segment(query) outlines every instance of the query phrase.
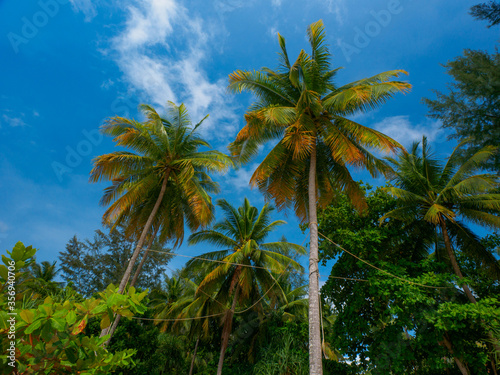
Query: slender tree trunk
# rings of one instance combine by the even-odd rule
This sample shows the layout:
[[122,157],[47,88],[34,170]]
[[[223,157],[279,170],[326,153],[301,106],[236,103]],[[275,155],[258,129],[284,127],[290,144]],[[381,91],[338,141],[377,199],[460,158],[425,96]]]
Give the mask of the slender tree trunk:
[[[141,268],[151,247],[155,237],[156,237],[157,231],[156,229],[153,235],[149,241],[144,255],[134,275],[134,278],[130,284],[130,286],[134,286]],[[107,329],[107,333],[105,334],[109,333],[110,334],[110,338],[106,341],[104,345],[107,346],[109,343],[121,319],[121,315],[117,314],[114,320],[112,326]],[[102,338],[102,334],[101,332],[101,336]]]
[[[169,169],[166,174],[162,183],[161,189],[154,207],[153,208],[144,227],[138,242],[135,250],[124,274],[121,281],[118,292],[122,294],[128,282],[134,265],[137,259],[144,244],[147,234],[158,211],[165,193],[170,172]],[[107,328],[101,331],[100,337],[105,336],[108,332]],[[112,333],[109,338],[106,343],[108,343],[111,339]],[[116,322],[117,327],[118,322]],[[114,321],[118,320],[118,318]]]
[[311,375],[323,375],[322,362],[321,333],[320,324],[319,272],[318,265],[319,260],[318,249],[318,233],[316,187],[316,143],[311,151],[311,153],[308,188],[309,216],[310,242],[309,267],[309,366]]
[[199,339],[199,335],[198,337],[195,346],[193,355],[190,368],[189,375],[192,375],[193,373],[195,361],[196,356],[197,352],[197,350],[200,338]]
[[158,231],[159,227],[157,227],[154,231],[153,235],[150,239],[145,252],[143,256],[139,265],[136,270],[132,280],[130,284],[130,286],[135,286],[136,282],[144,264],[146,260],[153,243]]
[[[452,248],[446,225],[443,218],[441,218],[440,224],[443,234],[446,249],[450,259],[451,264],[455,273],[461,281],[463,279],[463,275],[459,267],[455,256]],[[475,304],[477,302],[466,283],[463,283],[461,286],[471,303]],[[498,343],[498,341],[490,331],[486,333],[488,337],[492,342],[493,347],[498,351],[500,351],[500,346]],[[490,360],[494,369],[494,373],[496,374],[495,366],[497,361],[492,355],[489,355]],[[485,321],[481,320],[483,323]]]
[[[491,367],[493,372],[493,375],[498,375],[498,374],[495,361],[495,357],[491,354],[489,354],[490,362]],[[490,345],[488,345],[488,348],[490,348]]]
[[[446,225],[443,218],[441,218],[440,223],[441,228],[443,235],[446,249],[453,269],[455,273],[461,281],[463,278],[463,276],[457,262],[451,243],[448,233]],[[478,303],[466,283],[462,283],[461,286],[471,303]]]
[[443,336],[443,342],[445,346],[453,357],[462,375],[470,375],[470,373],[464,363],[458,358],[454,355],[454,353],[452,345],[447,336],[446,332]]
[[221,348],[219,360],[218,364],[217,375],[221,375],[222,371],[225,353],[228,345],[230,335],[232,328],[233,317],[236,305],[239,292],[239,286],[236,286],[236,288],[232,304],[230,311],[228,311],[226,316],[222,333]]

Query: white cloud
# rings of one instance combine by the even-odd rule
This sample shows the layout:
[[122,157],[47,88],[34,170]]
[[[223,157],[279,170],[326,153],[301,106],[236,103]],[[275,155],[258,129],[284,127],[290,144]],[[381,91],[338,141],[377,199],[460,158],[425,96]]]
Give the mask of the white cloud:
[[257,163],[252,164],[252,165],[239,168],[239,169],[231,171],[226,177],[224,184],[234,190],[235,189],[239,191],[250,188],[250,180],[254,172],[257,168],[259,164]]
[[274,7],[278,7],[281,6],[282,2],[282,0],[272,0],[272,4]]
[[226,95],[226,79],[211,80],[204,68],[217,41],[214,37],[216,33],[204,20],[190,16],[187,10],[175,0],[145,0],[141,2],[129,2],[127,19],[124,30],[112,40],[112,53],[124,75],[125,81],[134,89],[138,90],[145,96],[143,100],[162,108],[166,101],[184,102],[194,122],[198,121],[210,112],[210,117],[200,130],[208,137],[223,139],[234,135],[239,118],[235,115],[231,97]]
[[446,140],[445,133],[441,127],[441,123],[438,121],[426,121],[422,123],[414,125],[410,122],[409,116],[395,116],[391,117],[388,117],[372,126],[375,129],[389,136],[399,142],[404,146],[408,146],[415,141],[421,141],[424,134],[430,142],[442,142]]
[[223,18],[225,13],[228,13],[249,5],[250,1],[238,0],[215,0],[213,3],[214,8],[220,18]]
[[86,22],[90,22],[97,14],[96,6],[94,1],[92,0],[70,0],[70,1],[72,5],[75,10],[80,11],[85,15],[85,20]]
[[27,125],[23,120],[21,117],[10,116],[5,114],[2,117],[2,122],[6,123],[8,126],[15,127],[22,127]]
[[335,15],[337,22],[341,25],[342,25],[344,21],[343,20],[347,13],[347,8],[344,2],[344,0],[327,0],[327,7],[329,12]]
[[277,29],[275,26],[272,26],[269,30],[270,36],[271,34],[272,39],[276,39],[277,37],[278,30]]

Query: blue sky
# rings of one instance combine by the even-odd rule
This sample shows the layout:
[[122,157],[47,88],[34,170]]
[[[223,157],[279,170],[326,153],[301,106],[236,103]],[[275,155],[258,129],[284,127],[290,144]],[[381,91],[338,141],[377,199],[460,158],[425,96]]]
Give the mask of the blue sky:
[[[248,95],[231,95],[226,92],[227,75],[237,69],[258,69],[264,66],[275,67],[278,48],[276,31],[285,36],[290,56],[296,56],[302,47],[307,50],[306,26],[320,19],[324,21],[334,65],[346,67],[338,75],[338,83],[345,83],[390,69],[403,69],[409,72],[407,79],[414,87],[410,94],[398,96],[376,111],[356,117],[357,121],[383,131],[406,146],[426,133],[439,154],[446,155],[454,145],[448,142],[439,122],[426,118],[427,109],[421,102],[422,96],[432,97],[431,89],[444,90],[449,79],[441,64],[460,55],[465,48],[493,51],[498,37],[498,29],[489,29],[468,15],[468,9],[478,1],[452,0],[443,1],[379,0],[244,1],[240,0],[189,1],[173,0],[52,0],[28,1],[0,0],[0,204],[0,250],[10,249],[19,240],[39,248],[39,260],[54,260],[75,233],[81,239],[92,236],[94,230],[99,229],[104,208],[98,205],[104,184],[88,184],[92,157],[114,150],[112,142],[99,136],[98,129],[105,118],[115,115],[137,117],[138,103],[148,103],[160,108],[166,101],[185,102],[195,122],[209,112],[210,116],[201,130],[214,147],[223,150],[243,125],[243,113],[253,99]],[[224,197],[237,206],[246,195],[256,207],[264,204],[261,195],[247,186],[254,164],[215,178],[221,183],[222,191],[217,198]],[[285,219],[290,223],[276,237],[284,236],[300,244],[304,240],[290,211]],[[178,252],[193,255],[209,249],[183,247]],[[176,259],[174,266],[184,262]]]

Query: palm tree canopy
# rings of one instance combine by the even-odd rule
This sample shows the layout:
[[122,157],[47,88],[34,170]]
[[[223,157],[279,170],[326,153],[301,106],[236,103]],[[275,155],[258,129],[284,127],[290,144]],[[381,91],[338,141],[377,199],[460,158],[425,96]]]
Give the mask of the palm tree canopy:
[[230,159],[221,152],[210,150],[210,146],[196,131],[203,121],[193,126],[184,103],[178,106],[171,102],[167,103],[167,115],[163,118],[150,105],[141,105],[140,109],[147,119],[143,122],[116,116],[108,120],[101,130],[105,135],[113,136],[116,145],[132,151],[117,151],[96,157],[89,181],[96,182],[103,180],[111,181],[112,185],[105,189],[101,204],[110,205],[103,217],[103,221],[114,226],[122,224],[126,227],[126,235],[137,237],[147,220],[157,200],[164,178],[168,179],[165,195],[169,199],[163,199],[153,223],[153,228],[159,229],[160,241],[176,238],[176,246],[182,242],[185,223],[193,231],[210,223],[213,219],[213,206],[209,193],[218,192],[218,184],[211,179],[210,173],[224,171],[231,163]]
[[56,260],[52,263],[46,261],[42,261],[41,264],[35,262],[31,265],[33,276],[34,278],[42,280],[46,282],[53,282],[55,278],[60,271],[56,267]]
[[385,214],[379,221],[383,222],[387,217],[405,221],[416,220],[423,220],[437,226],[443,220],[447,223],[450,233],[460,248],[470,256],[480,260],[496,277],[500,278],[500,268],[495,258],[480,245],[477,238],[465,224],[467,222],[495,229],[500,228],[500,196],[499,192],[500,184],[500,179],[498,175],[487,173],[481,169],[485,162],[496,153],[496,147],[488,146],[480,150],[464,163],[458,157],[459,149],[464,145],[466,141],[458,145],[444,164],[434,157],[425,136],[421,143],[417,142],[413,144],[409,152],[401,152],[397,159],[387,158],[395,171],[392,180],[395,186],[384,188],[399,200],[399,207]]
[[278,281],[282,274],[287,270],[303,271],[302,266],[289,256],[293,254],[305,254],[305,249],[301,246],[284,241],[270,242],[264,242],[270,233],[285,222],[280,220],[271,222],[270,214],[274,209],[267,204],[260,211],[251,205],[246,197],[243,204],[240,208],[235,208],[224,199],[218,200],[217,204],[225,214],[225,218],[217,223],[210,229],[193,233],[189,238],[189,244],[195,244],[203,242],[209,243],[224,249],[207,253],[199,257],[217,261],[212,262],[196,259],[189,261],[186,266],[189,272],[196,273],[202,268],[207,274],[198,286],[197,295],[213,295],[215,300],[223,304],[227,303],[237,286],[239,288],[239,302],[257,300],[262,293],[268,292],[270,296],[283,297]]
[[274,200],[278,209],[294,205],[295,212],[303,221],[307,219],[309,158],[313,149],[317,155],[317,172],[316,183],[318,204],[323,205],[329,203],[338,190],[344,191],[359,209],[364,208],[363,194],[348,172],[348,166],[365,167],[374,177],[380,172],[386,173],[389,169],[386,164],[372,155],[368,149],[393,151],[401,147],[397,142],[377,131],[361,125],[345,117],[377,107],[398,92],[407,92],[411,87],[408,83],[391,80],[407,73],[401,70],[389,71],[338,87],[334,81],[338,69],[331,69],[329,51],[325,41],[325,33],[322,20],[308,26],[308,37],[311,48],[311,54],[301,51],[295,62],[290,62],[283,37],[278,34],[279,43],[281,48],[279,68],[275,71],[265,67],[258,71],[235,71],[230,75],[229,89],[233,92],[251,91],[257,98],[245,116],[246,124],[229,147],[234,158],[245,163],[257,154],[259,145],[275,139],[279,141],[252,175],[251,183],[258,186],[265,196]]

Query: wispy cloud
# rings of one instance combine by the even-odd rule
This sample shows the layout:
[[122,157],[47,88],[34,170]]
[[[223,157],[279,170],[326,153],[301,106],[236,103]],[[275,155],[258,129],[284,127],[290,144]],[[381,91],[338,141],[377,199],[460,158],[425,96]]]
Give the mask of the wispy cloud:
[[70,0],[71,3],[74,9],[81,12],[85,15],[85,22],[89,22],[97,15],[96,2],[92,0]]
[[4,123],[11,127],[22,127],[27,125],[22,118],[24,116],[13,116],[5,114],[2,117],[2,123]]
[[226,95],[226,78],[211,79],[204,68],[213,50],[210,46],[215,44],[214,35],[216,34],[204,20],[190,15],[186,8],[174,0],[146,0],[141,2],[129,2],[126,26],[112,41],[111,51],[124,75],[124,79],[132,88],[137,90],[144,96],[144,100],[152,103],[157,106],[163,106],[167,100],[186,104],[194,122],[204,117],[209,112],[211,116],[201,130],[206,136],[222,139],[233,135],[239,118],[235,114],[231,97]]
[[421,141],[423,134],[427,137],[430,142],[444,142],[446,139],[444,130],[441,127],[441,122],[428,120],[422,123],[416,125],[412,124],[408,116],[394,116],[392,117],[388,117],[372,126],[372,127],[391,137],[399,142],[404,146],[408,146],[415,141]]
[[276,26],[272,26],[269,30],[270,35],[272,39],[276,39],[277,37],[277,35],[278,31]]
[[329,13],[335,14],[336,20],[341,26],[344,22],[344,17],[346,16],[347,12],[347,8],[345,3],[344,0],[327,0],[326,3]]
[[242,167],[236,170],[233,170],[229,172],[224,181],[224,185],[228,186],[231,189],[235,189],[239,191],[249,188],[250,179],[254,172],[257,168],[259,164],[255,162],[254,164],[247,166]]

